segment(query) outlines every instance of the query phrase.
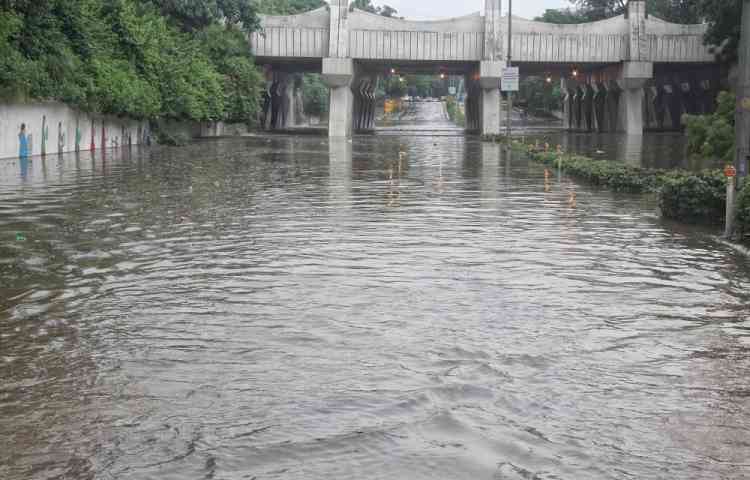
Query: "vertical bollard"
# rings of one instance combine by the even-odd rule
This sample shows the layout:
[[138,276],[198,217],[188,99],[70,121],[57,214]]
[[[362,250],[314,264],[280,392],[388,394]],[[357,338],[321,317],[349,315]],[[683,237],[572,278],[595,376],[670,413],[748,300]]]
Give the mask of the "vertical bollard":
[[732,237],[734,226],[733,227],[735,213],[734,208],[736,188],[736,178],[737,172],[734,166],[729,165],[725,168],[724,172],[727,179],[726,202],[725,232],[724,236],[728,239]]

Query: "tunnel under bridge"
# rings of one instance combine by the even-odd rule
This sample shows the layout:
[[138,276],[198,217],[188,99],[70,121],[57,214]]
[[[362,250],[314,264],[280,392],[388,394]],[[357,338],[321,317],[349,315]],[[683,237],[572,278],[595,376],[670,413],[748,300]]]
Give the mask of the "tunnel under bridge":
[[[258,63],[266,66],[269,78],[269,98],[266,124],[276,128],[285,128],[293,118],[294,74],[305,72],[319,73],[330,90],[328,131],[330,137],[349,137],[353,131],[373,129],[376,113],[375,90],[378,76],[393,69],[402,72],[460,75],[465,78],[467,127],[489,135],[500,134],[504,116],[500,85],[508,49],[507,18],[502,16],[500,0],[486,0],[484,12],[457,18],[434,21],[410,21],[385,17],[358,10],[349,11],[348,0],[332,0],[328,7],[297,15],[261,17],[261,30],[252,35],[250,41]],[[565,128],[589,131],[618,131],[639,135],[646,129],[679,129],[681,113],[705,113],[713,110],[721,79],[714,55],[703,42],[706,25],[682,25],[669,23],[647,14],[645,0],[631,0],[624,15],[597,22],[570,25],[550,24],[513,17],[512,64],[519,67],[522,75],[541,74],[561,79]]]

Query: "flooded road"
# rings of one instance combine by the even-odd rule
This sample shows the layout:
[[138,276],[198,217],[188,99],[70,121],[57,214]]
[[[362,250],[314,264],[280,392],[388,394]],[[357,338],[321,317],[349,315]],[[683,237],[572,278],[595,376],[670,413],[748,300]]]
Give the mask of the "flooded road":
[[554,172],[546,184],[542,167],[521,157],[508,158],[497,146],[458,136],[369,136],[338,144],[311,137],[250,138],[205,142],[182,148],[140,151],[0,162],[0,478],[5,479],[570,479],[738,479],[750,477],[750,270],[748,260],[693,229],[662,223],[651,197],[617,195],[585,186]]

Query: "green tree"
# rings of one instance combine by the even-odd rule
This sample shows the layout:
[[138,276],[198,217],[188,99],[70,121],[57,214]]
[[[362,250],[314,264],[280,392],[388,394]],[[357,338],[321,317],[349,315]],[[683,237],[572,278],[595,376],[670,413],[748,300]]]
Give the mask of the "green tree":
[[[535,19],[539,21],[561,24],[572,24],[596,21],[624,14],[627,9],[627,2],[623,0],[571,0],[576,8],[549,9],[541,16]],[[669,22],[686,24],[699,23],[704,19],[702,14],[705,10],[700,3],[707,0],[647,0],[647,10],[650,14]]]
[[350,10],[359,9],[371,13],[377,14],[386,17],[391,17],[395,18],[398,13],[396,9],[392,7],[387,5],[381,6],[375,6],[372,2],[372,0],[353,0],[350,6]]
[[580,11],[569,8],[565,8],[561,9],[549,9],[545,10],[544,14],[535,18],[536,21],[559,24],[574,24],[592,21],[585,13]]
[[273,15],[286,15],[302,13],[320,8],[326,5],[325,0],[258,0],[257,5],[258,13]]
[[720,159],[728,163],[733,161],[735,153],[735,111],[736,99],[733,93],[727,92],[722,92],[718,95],[716,112],[709,115],[685,115],[683,120],[686,126],[686,132],[688,139],[688,152],[700,155],[705,158],[714,159]]
[[164,117],[191,120],[249,120],[256,113],[261,79],[252,61],[250,49],[240,25],[245,28],[253,21],[255,8],[246,0],[177,1],[125,0],[0,0],[0,92],[5,96],[62,101],[88,111],[153,119]]
[[703,12],[708,28],[705,39],[707,44],[719,47],[716,51],[717,57],[722,63],[731,64],[736,62],[738,58],[738,50],[741,28],[741,14],[743,5],[741,0],[699,0],[699,9]]

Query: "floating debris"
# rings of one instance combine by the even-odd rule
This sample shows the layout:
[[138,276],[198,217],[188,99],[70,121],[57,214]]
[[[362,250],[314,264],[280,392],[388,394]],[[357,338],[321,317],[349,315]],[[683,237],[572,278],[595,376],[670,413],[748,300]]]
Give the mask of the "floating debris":
[[16,235],[16,241],[23,242],[27,240],[26,236],[22,233],[21,232],[17,232]]

